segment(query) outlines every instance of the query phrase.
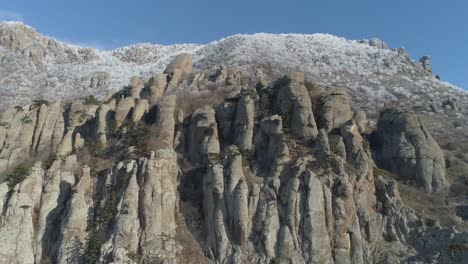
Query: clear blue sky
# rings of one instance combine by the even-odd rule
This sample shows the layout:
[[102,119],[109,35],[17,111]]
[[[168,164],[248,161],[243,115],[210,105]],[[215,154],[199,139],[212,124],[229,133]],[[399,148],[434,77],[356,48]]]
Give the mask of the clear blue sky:
[[434,73],[441,75],[442,79],[453,83],[461,87],[468,88],[468,0],[393,0],[389,1],[369,0],[285,0],[281,1],[277,0],[169,0],[163,1],[151,0],[49,0],[45,1],[33,0],[0,0],[0,19],[20,20],[34,27],[41,32],[65,41],[108,49],[139,42],[146,42],[166,44],[191,42],[196,43],[204,43],[237,33],[271,32],[276,33],[328,33],[353,39],[379,37],[389,44],[391,48],[406,47],[413,59],[429,53],[432,57]]

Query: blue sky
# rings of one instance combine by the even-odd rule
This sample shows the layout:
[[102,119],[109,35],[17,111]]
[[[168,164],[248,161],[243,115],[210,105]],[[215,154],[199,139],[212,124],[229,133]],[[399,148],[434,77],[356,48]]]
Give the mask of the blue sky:
[[180,0],[161,1],[139,0],[128,1],[116,0],[49,0],[45,1],[31,0],[0,0],[0,20],[20,20],[32,26],[43,33],[68,42],[105,49],[111,49],[121,46],[141,42],[168,44],[189,42],[196,43],[204,43],[238,33],[270,32],[275,33],[328,33],[352,39],[379,37],[389,44],[391,48],[406,47],[413,58],[418,58],[426,54],[431,55],[435,74],[439,74],[442,79],[468,89],[468,1],[464,0],[397,0],[387,1],[365,0],[249,0],[200,0],[196,1]]

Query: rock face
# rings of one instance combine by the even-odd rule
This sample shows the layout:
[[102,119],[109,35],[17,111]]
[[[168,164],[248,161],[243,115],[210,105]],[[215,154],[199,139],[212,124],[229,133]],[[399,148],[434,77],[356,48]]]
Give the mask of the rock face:
[[169,64],[164,72],[166,74],[173,75],[177,70],[181,71],[183,75],[191,73],[193,68],[192,63],[192,57],[190,54],[184,53],[176,56],[173,61]]
[[316,107],[318,114],[318,118],[317,122],[319,128],[324,128],[328,132],[335,128],[339,128],[342,124],[351,119],[351,109],[349,97],[346,92],[340,89],[334,89],[334,90],[325,92],[319,97],[318,104]]
[[418,185],[428,190],[438,191],[448,187],[445,168],[445,161],[440,147],[422,123],[419,117],[415,114],[402,111],[398,109],[387,109],[381,113],[378,124],[377,135],[381,145],[377,152],[377,161],[383,167],[407,179],[416,181]]
[[175,210],[177,199],[175,194],[176,188],[177,168],[175,152],[169,149],[159,149],[156,153],[152,153],[146,164],[144,179],[144,184],[142,188],[142,198],[141,202],[142,212],[142,231],[139,244],[144,245],[142,257],[147,263],[153,263],[160,259],[170,259],[175,258],[176,248],[174,239],[176,232]]
[[[198,74],[195,91],[183,91],[190,87],[186,81],[193,77],[180,75],[171,92],[166,93],[166,82],[134,80],[133,89],[118,92],[105,102],[76,101],[72,103],[41,104],[9,109],[1,114],[0,135],[0,163],[8,181],[0,184],[0,263],[145,263],[379,263],[427,263],[428,259],[448,263],[466,260],[464,250],[468,234],[429,221],[404,204],[398,189],[400,184],[374,165],[382,166],[404,178],[413,179],[426,188],[437,191],[447,187],[442,152],[416,115],[395,109],[381,112],[375,137],[368,133],[373,127],[364,112],[352,112],[347,94],[324,89],[317,104],[312,104],[303,73],[294,73],[269,85],[256,85],[259,75],[250,81],[240,73],[233,74],[226,66]],[[180,104],[180,95],[191,105]],[[31,167],[28,162],[41,160]],[[320,120],[318,130],[314,119]],[[213,87],[227,90],[213,91]]]
[[280,87],[276,99],[276,110],[283,118],[283,123],[290,128],[296,134],[306,140],[314,140],[317,134],[317,128],[312,110],[312,104],[307,92],[307,90],[303,83],[303,73],[294,73],[287,79],[285,84]]
[[35,211],[40,207],[40,200],[43,177],[43,171],[40,162],[33,167],[31,172],[22,183],[20,183],[14,187],[12,197],[7,201],[6,210],[2,218],[2,225],[0,229],[0,239],[3,245],[0,250],[0,262],[5,263],[34,263],[34,259],[35,248],[34,237],[35,233],[34,229]]
[[429,73],[432,74],[431,57],[429,56],[423,56],[419,61],[422,65],[423,69]]

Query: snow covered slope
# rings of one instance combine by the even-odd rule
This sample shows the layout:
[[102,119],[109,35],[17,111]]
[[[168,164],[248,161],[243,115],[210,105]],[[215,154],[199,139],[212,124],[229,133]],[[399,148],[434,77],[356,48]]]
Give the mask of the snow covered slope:
[[126,85],[133,76],[148,78],[154,74],[161,72],[174,56],[180,53],[185,52],[193,54],[195,68],[207,69],[218,63],[233,67],[257,67],[261,66],[279,74],[285,71],[300,70],[305,72],[309,80],[326,86],[344,86],[357,95],[357,102],[364,94],[366,100],[372,99],[372,104],[381,104],[402,99],[418,100],[423,92],[430,96],[429,100],[443,100],[454,97],[467,97],[466,93],[453,85],[439,81],[423,68],[422,64],[411,59],[404,49],[392,50],[388,49],[385,44],[377,40],[369,41],[355,41],[324,34],[303,35],[299,34],[272,34],[236,35],[203,45],[191,44],[179,44],[167,46],[150,44],[141,44],[120,48],[113,51],[103,51],[66,44],[40,34],[30,27],[22,23],[0,23],[0,59],[2,63],[0,70],[0,102],[3,108],[10,104],[25,104],[38,97],[50,100],[63,99],[71,99],[88,95],[104,96],[109,89],[119,89]]

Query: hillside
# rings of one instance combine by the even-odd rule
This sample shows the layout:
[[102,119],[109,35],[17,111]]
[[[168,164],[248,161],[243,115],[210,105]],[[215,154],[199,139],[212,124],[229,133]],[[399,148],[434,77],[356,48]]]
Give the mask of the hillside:
[[0,23],[0,98],[2,111],[0,119],[0,263],[269,263],[465,263],[468,259],[468,93],[435,77],[432,73],[429,56],[414,62],[404,49],[390,49],[379,39],[355,41],[324,34],[272,34],[236,35],[204,45],[190,44],[170,45],[138,44],[108,52],[67,44],[42,35],[28,26],[20,23]]

